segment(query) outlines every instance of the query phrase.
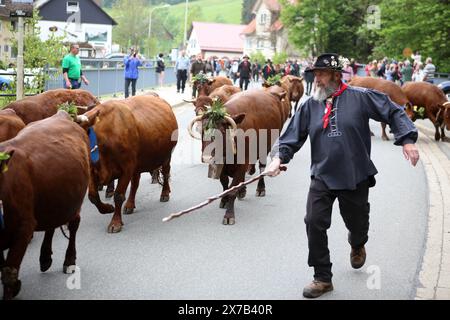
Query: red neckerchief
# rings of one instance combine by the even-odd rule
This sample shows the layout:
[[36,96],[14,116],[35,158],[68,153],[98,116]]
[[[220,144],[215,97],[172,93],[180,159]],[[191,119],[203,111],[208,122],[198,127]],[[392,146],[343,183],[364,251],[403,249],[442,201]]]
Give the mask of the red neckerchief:
[[331,114],[333,106],[333,102],[334,98],[340,96],[348,87],[349,86],[342,82],[338,90],[335,91],[335,93],[333,93],[331,97],[326,100],[326,105],[325,114],[323,118],[323,128],[325,129],[328,127],[329,123],[329,118]]

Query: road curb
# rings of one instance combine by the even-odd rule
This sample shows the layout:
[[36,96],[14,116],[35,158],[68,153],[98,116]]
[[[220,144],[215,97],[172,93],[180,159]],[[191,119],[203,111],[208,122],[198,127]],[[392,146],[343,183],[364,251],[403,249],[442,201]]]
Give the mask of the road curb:
[[427,300],[429,299],[446,300],[450,299],[450,198],[448,195],[450,188],[450,162],[444,152],[439,148],[438,143],[428,137],[426,133],[434,135],[433,131],[419,124],[415,124],[421,133],[419,136],[418,145],[421,155],[422,162],[426,173],[429,190],[429,201],[428,228],[425,251],[419,276],[419,286],[416,291],[415,300]]

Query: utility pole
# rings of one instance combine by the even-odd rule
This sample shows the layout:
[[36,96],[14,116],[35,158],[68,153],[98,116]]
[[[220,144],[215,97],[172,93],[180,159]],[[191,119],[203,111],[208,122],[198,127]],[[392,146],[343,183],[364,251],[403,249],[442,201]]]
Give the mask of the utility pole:
[[187,39],[187,31],[188,13],[188,4],[189,0],[186,0],[185,11],[185,19],[184,30],[184,34],[183,49],[186,49]]
[[24,97],[24,41],[24,17],[18,16],[18,44],[17,67],[17,75],[16,96],[17,100],[23,99]]

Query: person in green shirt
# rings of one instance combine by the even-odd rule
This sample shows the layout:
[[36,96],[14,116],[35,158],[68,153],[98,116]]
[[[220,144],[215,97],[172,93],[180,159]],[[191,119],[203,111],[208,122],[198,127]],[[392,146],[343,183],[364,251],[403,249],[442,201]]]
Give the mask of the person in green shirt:
[[70,53],[64,57],[62,63],[64,82],[64,88],[69,89],[79,89],[81,86],[81,80],[87,85],[89,85],[89,81],[87,79],[83,74],[81,66],[81,61],[78,55],[79,51],[79,44],[71,44],[70,49]]
[[405,63],[404,67],[401,70],[402,78],[402,82],[404,83],[412,81],[413,69],[409,60],[406,60]]

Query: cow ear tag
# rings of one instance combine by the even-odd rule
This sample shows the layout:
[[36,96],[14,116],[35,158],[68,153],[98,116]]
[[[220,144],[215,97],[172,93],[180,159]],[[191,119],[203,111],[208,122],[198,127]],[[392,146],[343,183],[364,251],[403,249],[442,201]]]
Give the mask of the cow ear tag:
[[6,153],[0,153],[1,168],[1,172],[4,173],[8,171],[7,160],[11,159],[10,158],[10,155]]

